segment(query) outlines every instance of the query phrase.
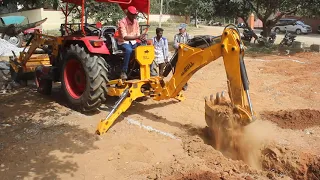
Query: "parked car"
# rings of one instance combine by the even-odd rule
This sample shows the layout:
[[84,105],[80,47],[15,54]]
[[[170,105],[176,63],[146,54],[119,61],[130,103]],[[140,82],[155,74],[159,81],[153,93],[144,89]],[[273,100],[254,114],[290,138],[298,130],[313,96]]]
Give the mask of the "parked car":
[[280,19],[278,23],[277,22],[276,26],[271,29],[277,33],[284,32],[287,30],[289,32],[299,34],[297,35],[304,33],[302,34],[307,34],[312,32],[312,30],[311,26],[307,25],[303,22],[299,20],[295,19],[291,19],[287,18],[285,19]]

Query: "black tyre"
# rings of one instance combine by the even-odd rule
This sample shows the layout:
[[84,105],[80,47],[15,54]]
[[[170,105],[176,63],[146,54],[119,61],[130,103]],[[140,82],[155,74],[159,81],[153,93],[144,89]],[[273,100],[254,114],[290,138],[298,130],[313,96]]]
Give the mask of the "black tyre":
[[274,32],[275,31],[278,35],[280,32],[280,28],[275,28]]
[[20,48],[21,46],[22,48],[23,39],[22,35],[18,35],[12,36],[4,35],[3,38],[4,39],[13,45]]
[[299,35],[303,32],[299,29],[297,29],[296,32],[297,35]]
[[102,57],[95,55],[91,55],[86,52],[84,48],[77,45],[71,45],[66,54],[64,58],[64,62],[61,73],[61,79],[62,89],[71,107],[76,110],[83,112],[87,112],[96,110],[106,99],[107,90],[106,85],[109,80],[107,75],[108,71],[107,66],[105,61]]
[[17,83],[20,83],[21,79],[20,80],[19,72],[16,72],[10,64],[10,69],[11,79]]

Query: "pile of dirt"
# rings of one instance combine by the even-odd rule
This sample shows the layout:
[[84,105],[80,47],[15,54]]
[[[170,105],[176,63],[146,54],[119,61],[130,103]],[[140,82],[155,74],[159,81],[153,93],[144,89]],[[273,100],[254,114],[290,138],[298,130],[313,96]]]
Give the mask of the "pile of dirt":
[[262,165],[264,170],[272,172],[269,176],[273,177],[277,174],[283,175],[287,175],[294,179],[320,179],[320,157],[313,155],[299,152],[295,150],[292,150],[288,148],[284,148],[275,146],[270,146],[262,151]]
[[166,178],[166,180],[220,180],[220,174],[216,174],[212,172],[208,171],[203,171],[205,172],[191,172],[183,174],[170,177]]
[[286,129],[300,130],[315,126],[319,126],[320,124],[320,111],[316,110],[306,109],[298,109],[296,110],[288,111],[290,110],[271,111],[267,111],[263,112],[260,114],[262,119],[271,121],[275,123],[280,127]]

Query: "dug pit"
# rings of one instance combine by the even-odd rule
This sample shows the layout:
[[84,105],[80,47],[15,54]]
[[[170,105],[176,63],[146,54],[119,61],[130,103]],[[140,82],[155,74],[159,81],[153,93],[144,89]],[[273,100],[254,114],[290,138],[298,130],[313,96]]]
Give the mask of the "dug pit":
[[261,150],[263,146],[270,138],[269,134],[272,129],[265,126],[260,123],[252,123],[246,126],[242,126],[235,115],[231,104],[226,101],[222,103],[217,104],[214,100],[206,100],[205,109],[205,116],[206,122],[208,126],[208,134],[211,141],[210,143],[215,149],[220,151],[226,156],[235,160],[242,160],[246,163],[255,168],[260,169],[262,168],[261,163]]

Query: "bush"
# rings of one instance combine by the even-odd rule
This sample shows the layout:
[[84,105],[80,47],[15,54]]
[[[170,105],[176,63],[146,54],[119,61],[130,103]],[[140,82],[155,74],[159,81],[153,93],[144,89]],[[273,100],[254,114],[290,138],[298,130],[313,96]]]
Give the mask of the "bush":
[[256,44],[250,44],[246,45],[247,48],[246,53],[251,54],[262,54],[260,53],[267,54],[271,54],[275,52],[277,52],[278,48],[278,47],[279,46],[274,44],[268,47],[266,46],[260,46]]

